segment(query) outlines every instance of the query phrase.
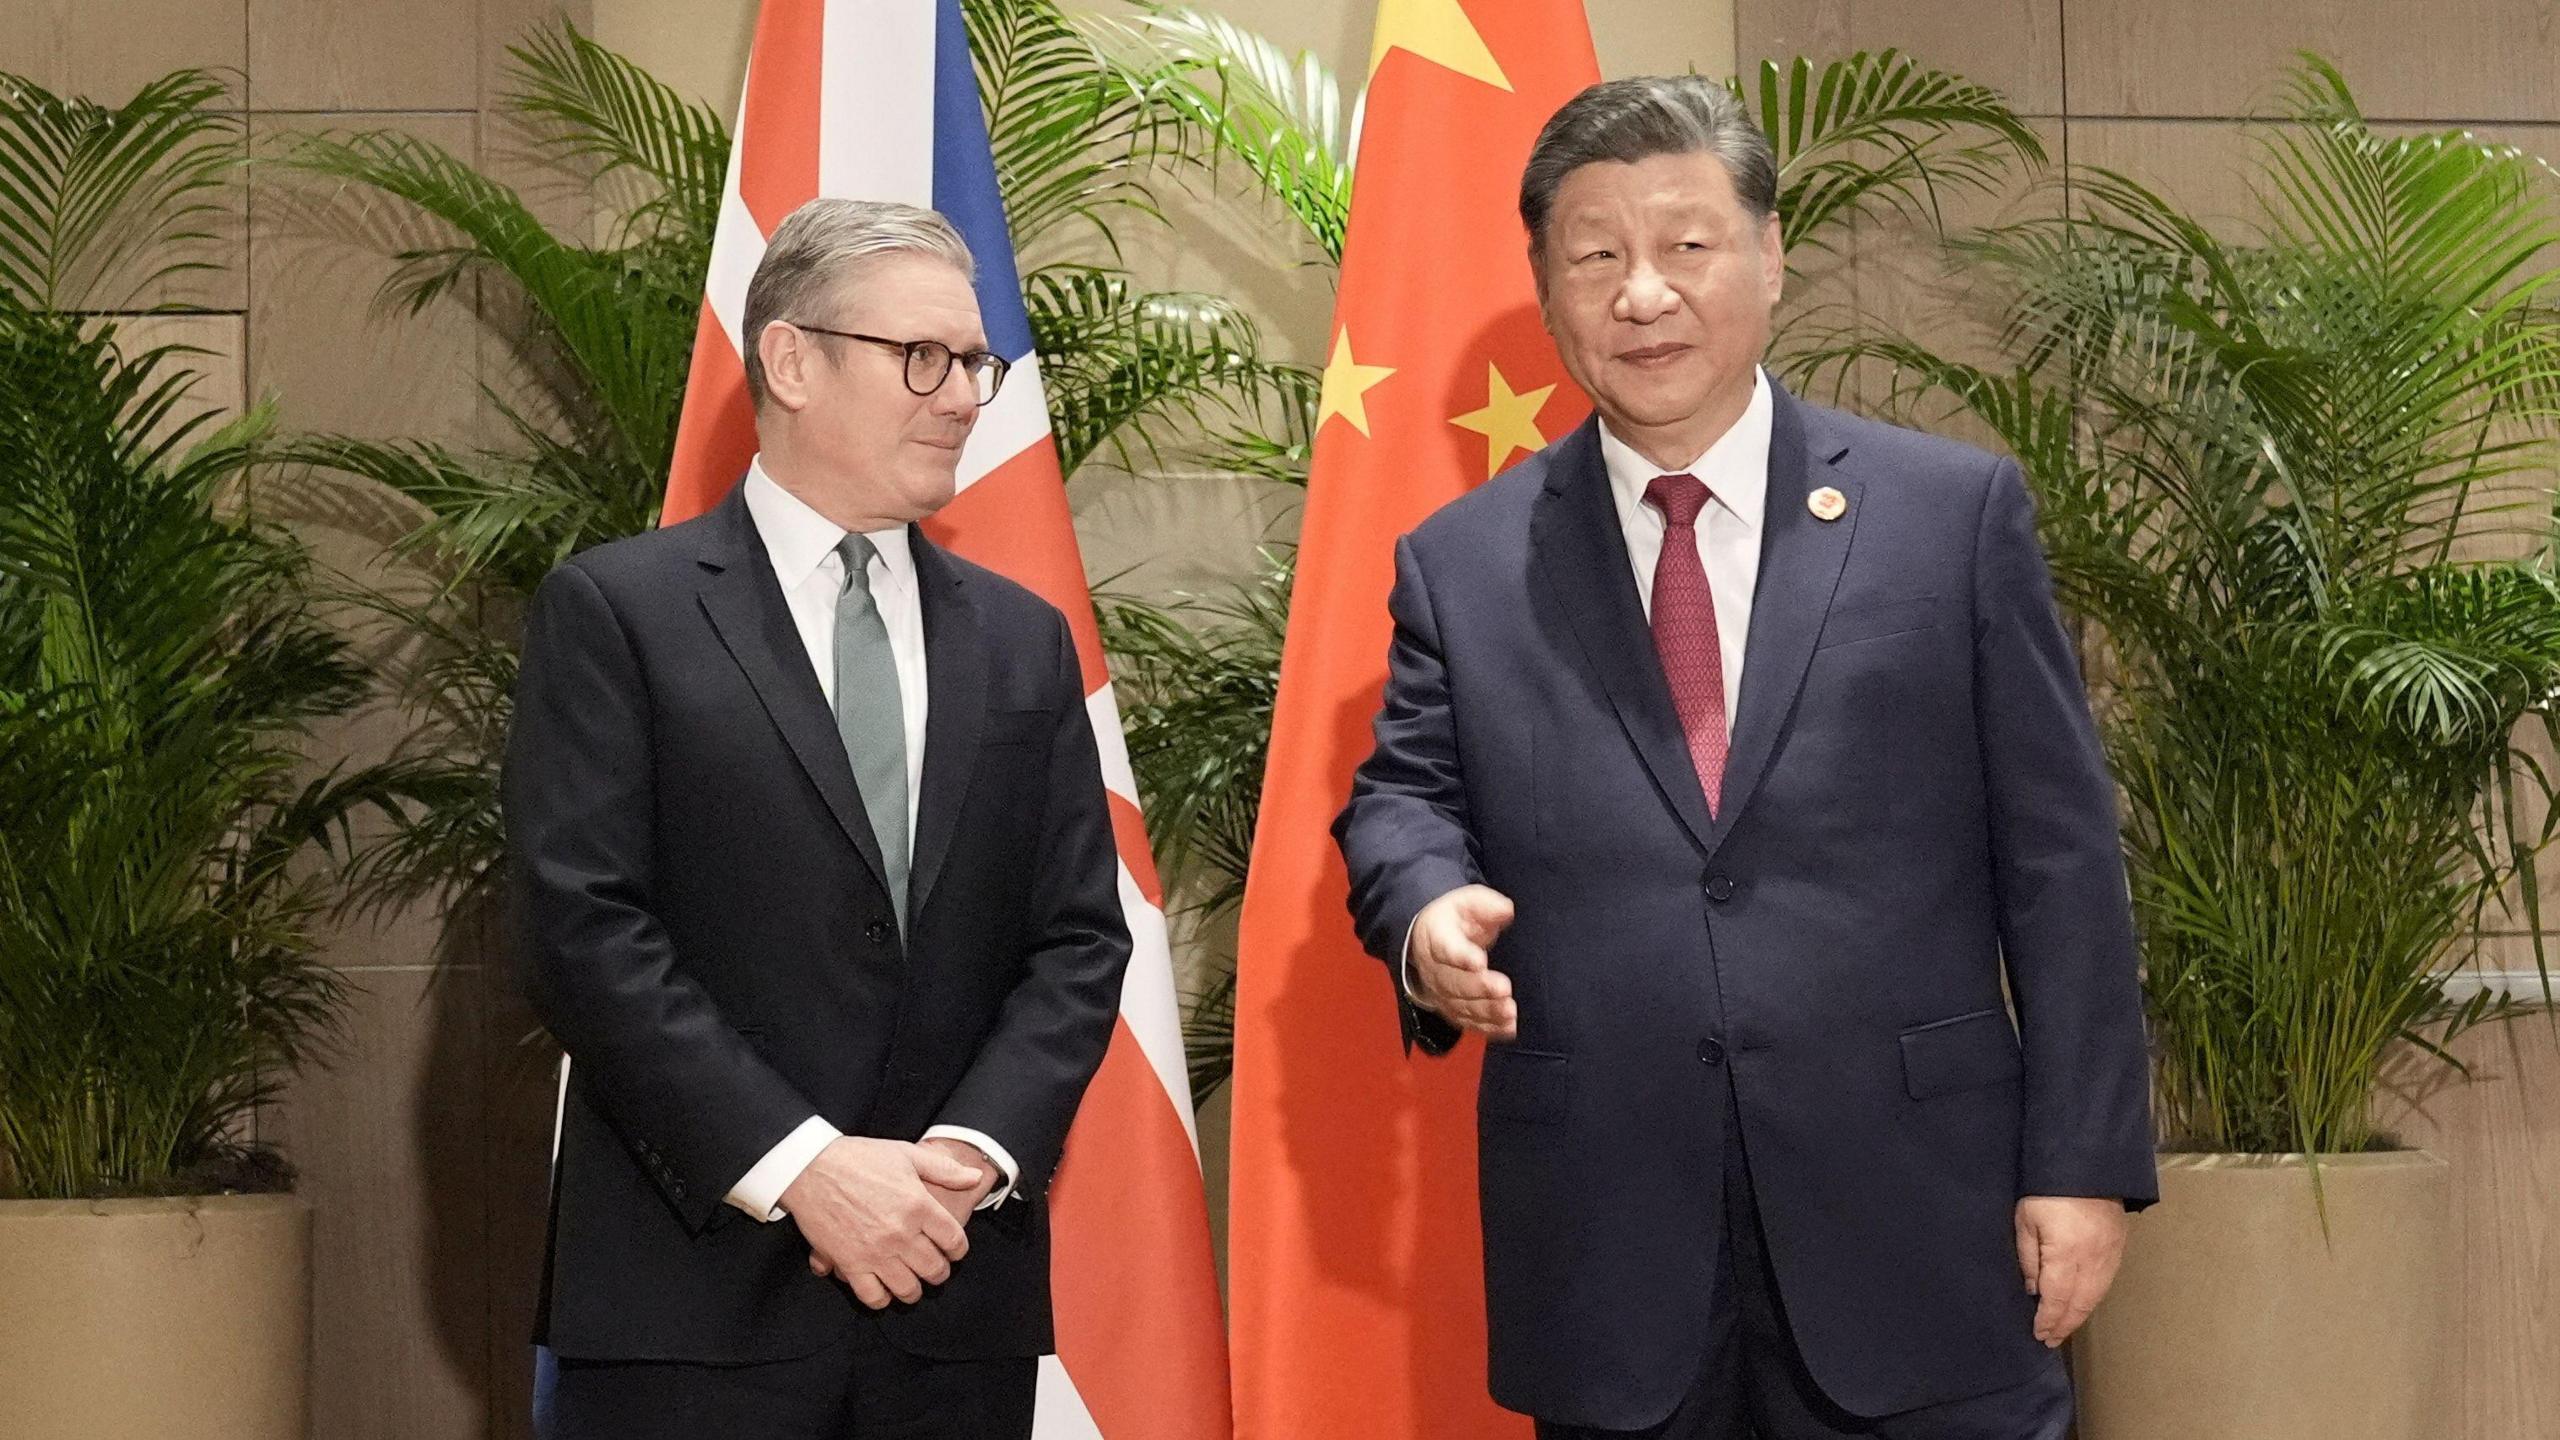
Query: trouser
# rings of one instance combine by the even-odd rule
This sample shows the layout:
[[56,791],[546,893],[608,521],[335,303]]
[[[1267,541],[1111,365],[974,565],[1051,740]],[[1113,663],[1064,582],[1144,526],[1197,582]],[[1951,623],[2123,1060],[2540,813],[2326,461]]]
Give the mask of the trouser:
[[2072,1393],[2059,1351],[2042,1375],[2003,1390],[1880,1417],[1855,1416],[1830,1401],[1809,1373],[1787,1322],[1761,1225],[1741,1136],[1741,1122],[1728,1090],[1724,1225],[1707,1347],[1696,1383],[1671,1416],[1658,1425],[1638,1431],[1618,1431],[1538,1422],[1538,1440],[2064,1440],[2072,1419]]
[[550,1440],[713,1440],[713,1436],[760,1440],[1021,1440],[1032,1432],[1038,1361],[1026,1358],[942,1362],[909,1355],[888,1344],[878,1324],[865,1314],[847,1338],[812,1356],[777,1362],[741,1365],[562,1360],[554,1393]]

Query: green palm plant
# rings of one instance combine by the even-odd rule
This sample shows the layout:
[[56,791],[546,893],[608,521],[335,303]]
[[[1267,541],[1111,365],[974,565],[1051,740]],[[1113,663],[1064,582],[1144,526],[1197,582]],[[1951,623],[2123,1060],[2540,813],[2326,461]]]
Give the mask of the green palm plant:
[[2556,238],[2530,156],[2462,134],[2377,135],[2336,70],[2306,56],[2279,115],[2258,125],[2254,216],[2225,237],[2122,174],[2090,169],[2071,178],[2083,214],[2043,216],[1966,239],[1959,248],[2005,295],[2002,366],[1967,365],[1900,338],[1837,348],[1822,363],[1880,360],[1896,368],[1891,409],[1954,404],[1986,423],[2018,457],[2041,502],[2042,528],[2062,600],[2093,626],[2101,717],[2127,805],[2125,845],[2141,923],[2166,1143],[2177,1149],[2323,1155],[2372,1146],[2380,1067],[2403,1045],[2458,1065],[2443,1046],[2462,1030],[2519,1008],[2503,996],[2447,1003],[2442,982],[2472,957],[2491,906],[2510,906],[2540,929],[2534,858],[2554,835],[2548,762],[2560,689],[2560,582],[2554,578],[2548,501],[2512,499],[2549,440],[2560,384],[2560,323],[2536,267]]
[[55,1198],[280,1184],[280,1166],[240,1138],[246,1115],[328,1038],[342,999],[335,971],[315,957],[314,925],[331,902],[335,877],[312,859],[348,853],[358,810],[394,811],[402,793],[398,771],[379,767],[305,777],[298,751],[311,723],[349,711],[368,689],[343,640],[319,622],[301,548],[239,509],[237,492],[274,421],[265,408],[207,435],[208,418],[175,418],[192,380],[168,349],[123,355],[110,328],[0,299],[0,1192]]
[[593,191],[612,218],[598,239],[552,227],[524,195],[435,146],[395,132],[293,137],[273,163],[393,197],[442,226],[446,238],[402,252],[383,297],[415,311],[467,282],[482,282],[508,317],[531,393],[486,392],[509,437],[504,445],[473,449],[424,441],[305,436],[284,447],[287,458],[388,486],[426,511],[395,551],[441,572],[444,585],[424,601],[369,591],[364,597],[388,625],[423,639],[422,660],[401,678],[405,700],[421,718],[404,751],[421,796],[417,810],[367,863],[383,899],[483,891],[503,854],[496,779],[516,668],[513,617],[545,573],[575,551],[655,526],[675,434],[728,155],[728,132],[718,118],[571,28],[540,29],[515,51],[507,108],[529,123],[534,150]]
[[343,895],[328,862],[351,857],[354,817],[403,803],[402,773],[381,767],[308,775],[298,753],[312,723],[344,713],[367,693],[367,676],[319,617],[301,548],[245,509],[248,481],[275,421],[264,406],[226,427],[183,416],[194,379],[178,346],[128,353],[111,321],[65,312],[128,306],[207,262],[191,258],[241,160],[238,121],[217,111],[227,88],[203,71],[181,71],[145,85],[122,107],[51,94],[23,78],[0,76],[0,1194],[57,1197],[274,1187],[289,1178],[278,1159],[242,1139],[248,1113],[328,1041],[341,1004],[337,972],[315,960],[313,926]]

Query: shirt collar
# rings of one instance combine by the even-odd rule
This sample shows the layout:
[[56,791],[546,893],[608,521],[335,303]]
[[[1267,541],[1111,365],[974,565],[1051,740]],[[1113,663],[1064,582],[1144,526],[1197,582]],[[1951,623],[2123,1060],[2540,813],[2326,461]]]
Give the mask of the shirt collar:
[[1755,367],[1753,392],[1742,415],[1691,464],[1674,471],[1659,467],[1617,437],[1604,419],[1598,430],[1607,476],[1622,515],[1644,509],[1644,494],[1652,479],[1666,473],[1689,473],[1707,484],[1716,502],[1754,533],[1760,529],[1765,513],[1774,406],[1766,371]]
[[[815,574],[849,532],[817,511],[770,476],[758,455],[752,462],[743,484],[745,502],[783,589],[793,591]],[[893,582],[905,584],[914,566],[907,524],[864,533],[872,540]]]

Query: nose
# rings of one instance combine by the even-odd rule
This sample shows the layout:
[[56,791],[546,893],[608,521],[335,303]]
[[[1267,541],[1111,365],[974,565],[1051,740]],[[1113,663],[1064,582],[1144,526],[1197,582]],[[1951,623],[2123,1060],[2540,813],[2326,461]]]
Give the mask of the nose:
[[1620,288],[1613,307],[1615,319],[1636,323],[1650,323],[1677,309],[1680,303],[1679,293],[1669,285],[1658,269],[1648,262],[1642,262],[1630,270]]
[[963,366],[955,361],[946,371],[943,381],[930,398],[929,405],[936,414],[952,418],[973,417],[979,408],[974,380]]

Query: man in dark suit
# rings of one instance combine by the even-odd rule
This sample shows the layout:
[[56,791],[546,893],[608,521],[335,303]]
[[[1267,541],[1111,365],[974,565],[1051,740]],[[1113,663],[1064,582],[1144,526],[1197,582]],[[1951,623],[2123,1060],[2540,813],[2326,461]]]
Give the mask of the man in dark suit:
[[1549,122],[1525,171],[1521,202],[1545,322],[1599,415],[1398,542],[1391,668],[1375,742],[1337,826],[1363,943],[1400,972],[1408,1040],[1443,1052],[1467,1029],[1489,1036],[1478,1103],[1493,1398],[1539,1418],[1542,1436],[2060,1440],[2071,1406],[2057,1347],[2104,1294],[2122,1250],[2126,1210],[2154,1199],[2145,1042],[2113,793],[2016,465],[1984,452],[1796,401],[1759,370],[1784,272],[1770,148],[1728,91],[1694,77],[1610,82],[1583,93]]
[[548,577],[532,601],[504,785],[516,927],[528,993],[570,1058],[539,1337],[563,1359],[553,1410],[556,1440],[1028,1435],[1039,1355],[1052,1349],[1044,1192],[1114,1022],[1129,943],[1118,903],[1114,846],[1076,652],[1060,612],[1011,582],[936,548],[912,523],[951,499],[961,447],[1006,367],[986,350],[965,244],[940,215],[906,206],[821,199],[778,226],[746,294],[747,372],[762,452],[736,491],[702,518],[579,554]]

